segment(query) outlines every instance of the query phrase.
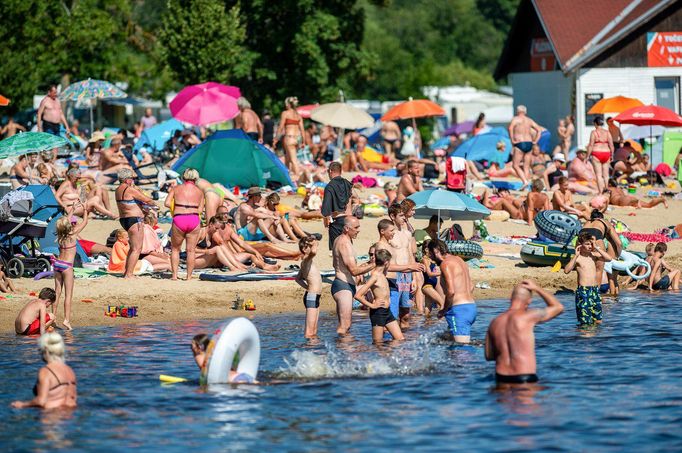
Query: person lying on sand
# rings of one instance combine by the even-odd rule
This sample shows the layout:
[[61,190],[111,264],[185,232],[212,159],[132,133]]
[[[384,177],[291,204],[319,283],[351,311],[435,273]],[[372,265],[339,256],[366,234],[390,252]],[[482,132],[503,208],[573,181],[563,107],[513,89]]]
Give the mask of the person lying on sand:
[[15,321],[15,331],[17,335],[31,335],[44,334],[48,328],[52,326],[56,318],[54,314],[47,313],[47,308],[53,306],[56,300],[56,294],[54,290],[50,288],[43,288],[40,292],[37,299],[32,300],[25,305],[19,313]]
[[609,203],[615,206],[641,208],[651,208],[661,204],[668,208],[667,200],[663,197],[657,197],[647,202],[641,200],[634,196],[626,194],[618,185],[616,181],[611,178],[608,183],[608,190],[610,194]]
[[524,219],[524,214],[522,210],[525,199],[521,197],[515,198],[513,197],[508,189],[497,189],[496,195],[491,196],[486,188],[485,188],[481,201],[482,204],[489,209],[494,210],[503,210],[509,213],[512,219]]

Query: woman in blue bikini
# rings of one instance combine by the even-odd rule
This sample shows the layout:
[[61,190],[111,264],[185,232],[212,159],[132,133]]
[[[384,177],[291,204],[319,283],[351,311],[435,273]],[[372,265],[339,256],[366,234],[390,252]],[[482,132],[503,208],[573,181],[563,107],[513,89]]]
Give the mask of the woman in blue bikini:
[[53,307],[53,312],[56,316],[61,292],[64,288],[64,315],[63,326],[68,330],[73,330],[70,322],[71,312],[71,306],[74,283],[74,278],[73,265],[76,254],[77,237],[87,224],[89,215],[85,215],[79,224],[76,217],[73,217],[73,212],[79,207],[83,208],[81,202],[76,202],[71,207],[65,216],[61,217],[57,222],[56,227],[57,242],[60,250],[59,257],[56,259],[52,256],[52,264],[54,272],[55,288],[56,298]]

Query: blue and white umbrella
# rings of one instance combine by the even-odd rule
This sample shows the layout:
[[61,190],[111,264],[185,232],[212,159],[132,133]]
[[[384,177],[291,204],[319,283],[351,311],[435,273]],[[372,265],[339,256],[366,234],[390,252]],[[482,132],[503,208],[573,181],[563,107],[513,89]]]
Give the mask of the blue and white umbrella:
[[427,219],[434,215],[438,215],[439,219],[462,220],[460,221],[473,220],[479,220],[487,217],[491,214],[490,210],[473,198],[465,194],[437,189],[435,190],[428,190],[412,194],[408,198],[415,202],[415,217]]

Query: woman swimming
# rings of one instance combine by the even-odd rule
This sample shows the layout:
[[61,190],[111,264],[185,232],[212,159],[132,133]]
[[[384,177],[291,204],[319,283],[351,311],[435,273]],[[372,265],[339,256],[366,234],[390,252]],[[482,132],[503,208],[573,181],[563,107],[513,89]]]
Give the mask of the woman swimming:
[[15,408],[40,407],[44,409],[63,408],[75,408],[77,404],[77,384],[75,372],[65,363],[65,345],[62,337],[57,333],[53,332],[44,334],[39,338],[38,343],[42,358],[46,365],[39,370],[37,381],[33,388],[34,398],[28,401],[14,401],[11,406]]

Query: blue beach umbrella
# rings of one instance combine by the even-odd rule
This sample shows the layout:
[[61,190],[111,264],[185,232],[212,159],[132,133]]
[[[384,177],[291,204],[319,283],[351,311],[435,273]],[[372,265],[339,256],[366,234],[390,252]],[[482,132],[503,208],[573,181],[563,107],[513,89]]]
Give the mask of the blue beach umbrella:
[[[502,128],[494,128],[489,132],[477,135],[470,138],[457,147],[452,155],[458,157],[462,157],[471,161],[484,161],[495,162],[502,165],[508,161],[512,149],[512,145],[507,131]],[[498,151],[496,147],[501,140],[505,145],[504,151]]]
[[450,143],[450,138],[446,136],[444,136],[435,141],[430,147],[431,150],[442,149],[446,149],[449,147]]
[[157,153],[162,150],[167,141],[171,138],[176,131],[184,128],[183,123],[175,119],[170,119],[170,120],[160,123],[150,128],[144,130],[135,145],[134,150],[137,151],[143,147],[151,148],[150,153]]
[[465,194],[437,189],[423,191],[412,194],[408,198],[415,202],[415,216],[418,218],[428,219],[433,215],[438,215],[440,219],[460,220],[464,221],[469,220],[478,220],[486,218],[491,214],[490,210],[473,198]]

